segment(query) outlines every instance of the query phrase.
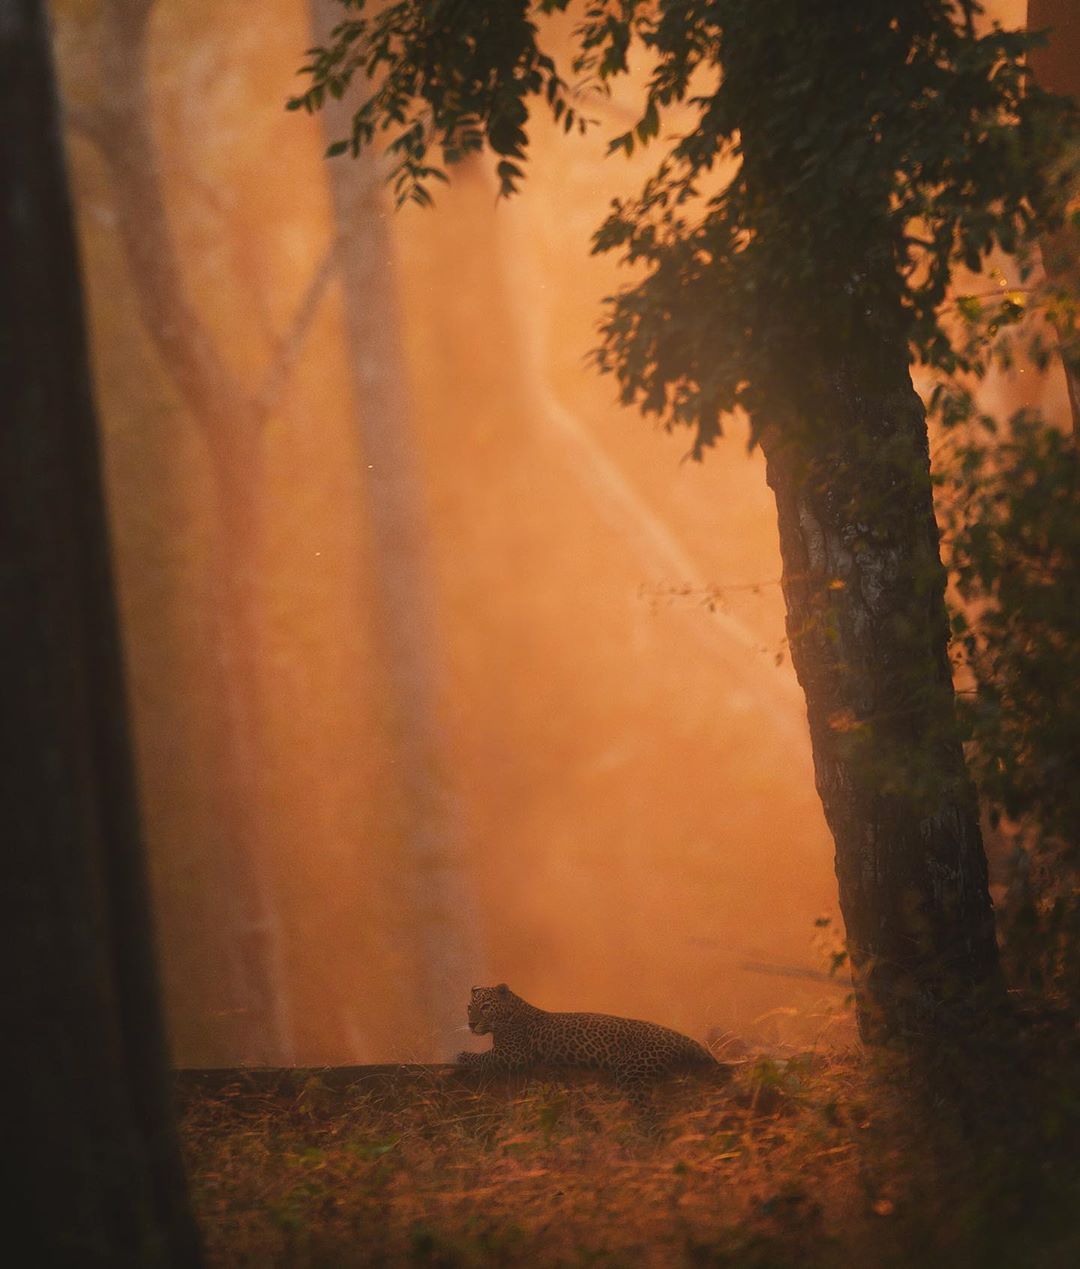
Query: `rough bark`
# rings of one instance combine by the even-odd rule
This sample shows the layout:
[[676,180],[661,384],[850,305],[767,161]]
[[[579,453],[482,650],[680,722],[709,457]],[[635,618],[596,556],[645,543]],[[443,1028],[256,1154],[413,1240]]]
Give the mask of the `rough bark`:
[[976,804],[955,726],[942,567],[933,513],[925,416],[901,357],[890,372],[865,375],[866,362],[844,364],[829,378],[827,426],[764,435],[768,479],[777,501],[788,631],[793,663],[805,693],[818,790],[836,844],[836,868],[862,1036],[869,1041],[939,1030],[943,1023],[965,1021],[997,990],[997,952]]
[[5,1091],[5,1195],[31,1263],[55,1265],[196,1265],[201,1260],[172,1119],[150,913],[135,795],[96,432],[83,328],[81,289],[60,141],[43,7],[34,0],[0,0],[0,89],[5,123],[0,149],[0,292],[7,311],[0,353],[0,392],[5,403],[0,430],[0,523],[2,608],[3,788],[2,918],[3,1084]]
[[818,85],[831,79],[853,109],[866,102],[866,118],[846,118],[853,138],[879,127],[862,86],[894,75],[905,47],[885,37],[891,16],[879,7],[853,5],[860,18],[848,44],[817,41],[809,67],[804,51],[749,22],[725,33],[724,60],[748,81],[773,76],[798,87],[802,132],[780,141],[757,114],[740,118],[741,180],[770,215],[763,220],[760,248],[769,260],[786,263],[782,284],[754,318],[760,363],[755,412],[777,510],[789,646],[806,701],[817,787],[835,844],[835,863],[861,1034],[868,1042],[942,1032],[969,1022],[1000,993],[995,931],[976,804],[956,726],[938,529],[934,520],[925,412],[910,380],[908,348],[910,330],[902,306],[890,209],[893,173],[870,162],[849,191],[842,235],[837,232],[835,203],[821,202],[812,179],[793,179],[806,145],[813,153],[834,119]]
[[268,395],[247,391],[228,367],[188,293],[170,229],[152,123],[148,60],[149,23],[157,0],[108,0],[102,11],[101,76],[106,95],[98,117],[86,126],[106,161],[115,189],[117,226],[143,322],[169,374],[203,436],[214,473],[219,518],[212,583],[216,669],[220,676],[221,758],[220,816],[224,849],[217,886],[230,997],[229,1048],[240,1062],[278,1064],[294,1061],[282,934],[260,826],[256,591],[262,434],[272,402]]
[[[411,428],[412,412],[393,266],[393,244],[386,218],[384,183],[375,158],[365,152],[358,160],[341,159],[329,164],[329,180],[340,244],[339,257],[355,412],[367,474],[366,487],[376,586],[374,602],[396,757],[395,769],[402,808],[402,846],[412,894],[418,958],[417,1009],[432,1033],[432,1056],[442,1056],[460,1027],[461,1003],[473,982],[484,979],[478,946],[476,904],[464,857],[464,828],[446,767],[444,730],[440,718],[437,604],[427,541],[430,532]],[[325,40],[343,14],[335,0],[309,0],[315,41]],[[328,141],[350,133],[352,106],[331,99],[322,111]]]

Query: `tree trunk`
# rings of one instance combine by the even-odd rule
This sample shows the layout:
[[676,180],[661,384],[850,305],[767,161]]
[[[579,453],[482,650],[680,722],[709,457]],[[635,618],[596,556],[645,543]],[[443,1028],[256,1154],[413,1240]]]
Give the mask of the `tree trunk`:
[[954,709],[939,535],[934,517],[925,412],[910,380],[907,325],[900,300],[890,213],[891,172],[871,167],[845,207],[844,234],[837,234],[836,208],[818,205],[811,180],[793,181],[792,170],[829,135],[839,157],[842,141],[821,82],[866,103],[866,117],[846,121],[852,137],[870,135],[880,125],[864,86],[890,80],[906,45],[886,37],[892,19],[882,7],[850,4],[835,29],[854,22],[848,43],[815,39],[811,60],[792,42],[748,19],[724,30],[723,59],[744,81],[776,77],[801,121],[802,132],[780,144],[753,114],[739,119],[742,186],[770,211],[756,247],[789,265],[783,291],[750,308],[758,353],[755,414],[777,510],[789,647],[806,700],[817,787],[835,844],[835,863],[861,1035],[874,1042],[968,1026],[979,1007],[1001,997],[996,940],[974,790],[966,770]]
[[231,1045],[237,1060],[244,1064],[278,1066],[296,1063],[282,928],[263,835],[263,791],[260,770],[260,700],[258,594],[261,525],[262,449],[261,428],[237,435],[224,428],[207,428],[207,440],[214,465],[218,518],[213,542],[212,591],[215,669],[220,684],[221,754],[220,789],[223,850],[219,878],[220,893],[224,898],[225,964],[232,1006]]
[[[417,1007],[431,1034],[431,1057],[445,1056],[458,1030],[470,986],[484,977],[478,949],[476,904],[463,855],[463,824],[446,768],[445,743],[439,712],[439,668],[436,596],[426,541],[430,532],[411,432],[412,413],[392,262],[393,244],[385,219],[383,184],[375,159],[366,152],[356,161],[344,159],[329,164],[329,178],[340,242],[340,267],[356,415],[367,472],[367,490],[377,589],[374,599],[386,680],[402,811],[404,864],[409,876],[418,962]],[[337,0],[310,0],[315,40],[324,40],[343,14]],[[350,134],[352,107],[331,99],[323,112],[328,141]]]
[[203,436],[214,472],[219,514],[213,577],[215,668],[220,677],[221,762],[220,817],[224,847],[216,886],[229,990],[228,1046],[236,1062],[279,1065],[294,1061],[281,931],[260,822],[258,683],[255,631],[260,452],[269,403],[245,389],[227,365],[188,294],[170,230],[152,128],[148,59],[149,24],[157,0],[109,0],[104,4],[101,77],[105,103],[92,133],[108,166],[115,187],[117,224],[143,321],[167,371]]
[[795,669],[805,693],[818,789],[836,845],[836,867],[862,1037],[869,1041],[936,1030],[949,1019],[964,1020],[997,990],[997,952],[975,799],[954,722],[943,570],[933,512],[925,416],[902,359],[887,373],[867,376],[867,362],[847,363],[830,378],[828,427],[764,436],[768,479],[777,501],[789,641]]
[[[1080,14],[1075,0],[1028,0],[1028,27],[1032,30],[1051,29],[1047,46],[1031,51],[1029,62],[1040,85],[1046,90],[1071,96],[1080,104]],[[1074,226],[1067,226],[1042,242],[1042,256],[1047,277],[1052,285],[1066,289],[1075,297],[1080,293],[1080,232]],[[1059,350],[1065,375],[1074,434],[1080,435],[1080,348],[1075,330],[1059,329]]]
[[0,85],[5,123],[0,153],[0,294],[8,311],[0,353],[0,392],[5,403],[0,441],[0,542],[2,549],[3,794],[2,927],[7,944],[3,958],[6,1197],[34,1265],[196,1265],[201,1260],[172,1119],[150,914],[135,796],[96,433],[82,323],[81,289],[61,151],[43,6],[35,0],[0,0]]

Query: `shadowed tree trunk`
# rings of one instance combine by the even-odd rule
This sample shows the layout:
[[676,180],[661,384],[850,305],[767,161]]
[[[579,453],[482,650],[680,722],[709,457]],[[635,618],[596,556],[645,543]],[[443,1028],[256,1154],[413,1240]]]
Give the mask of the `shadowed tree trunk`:
[[[329,178],[340,244],[340,262],[353,393],[363,455],[377,589],[375,602],[402,809],[403,865],[410,880],[418,959],[417,1005],[426,1025],[432,1029],[432,1056],[444,1056],[461,1024],[469,987],[484,978],[478,946],[476,905],[463,854],[464,827],[446,769],[445,740],[439,714],[439,666],[436,595],[426,543],[430,531],[415,453],[410,400],[382,178],[371,154],[354,161],[342,159],[329,164]],[[335,0],[310,0],[314,38],[323,41],[343,14]],[[329,101],[323,114],[328,141],[349,134],[351,109],[341,102]]]
[[[1029,62],[1040,85],[1050,91],[1071,96],[1080,104],[1080,9],[1075,0],[1028,0],[1028,28],[1034,30],[1051,29],[1047,45],[1030,53]],[[1068,290],[1073,297],[1080,293],[1080,232],[1073,226],[1067,226],[1042,242],[1043,263],[1050,283]],[[1059,330],[1059,350],[1066,379],[1074,434],[1080,434],[1080,347],[1076,333]]]
[[862,1036],[869,1041],[935,1030],[944,1019],[966,1023],[997,989],[997,949],[975,798],[955,726],[942,567],[933,510],[925,413],[900,356],[869,379],[865,361],[839,369],[828,397],[832,412],[827,433],[784,441],[775,433],[764,436],[768,479],[777,503],[788,633],[793,663],[806,696],[817,787],[836,846],[836,868]]
[[0,0],[0,86],[5,124],[0,149],[0,294],[7,311],[0,354],[0,387],[5,405],[0,426],[0,543],[2,547],[3,800],[5,828],[2,861],[4,1035],[1,1046],[5,1095],[5,1196],[22,1236],[24,1263],[89,1266],[182,1266],[201,1261],[172,1120],[153,940],[133,777],[95,425],[84,338],[81,291],[60,142],[43,8],[36,0]]
[[[958,1031],[1002,998],[993,915],[973,784],[967,772],[955,716],[939,536],[933,510],[926,414],[910,378],[908,336],[894,261],[894,229],[889,220],[891,169],[870,169],[843,212],[814,198],[813,182],[791,183],[791,169],[831,115],[813,85],[815,75],[834,78],[840,91],[892,76],[907,48],[879,36],[890,27],[889,15],[870,7],[848,47],[818,43],[811,71],[790,41],[749,21],[724,32],[725,73],[754,83],[776,75],[805,94],[797,138],[782,145],[750,114],[740,120],[741,180],[775,216],[757,247],[776,252],[789,266],[783,293],[773,295],[758,338],[768,381],[759,388],[761,442],[777,507],[788,637],[792,661],[806,698],[816,784],[835,843],[835,864],[861,1034],[868,1042]],[[873,105],[865,117],[847,120],[853,138],[874,133]],[[814,321],[825,296],[831,320]]]

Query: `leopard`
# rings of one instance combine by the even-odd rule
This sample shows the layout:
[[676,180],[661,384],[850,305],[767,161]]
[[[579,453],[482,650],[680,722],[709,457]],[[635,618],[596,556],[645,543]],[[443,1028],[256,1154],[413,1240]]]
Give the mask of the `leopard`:
[[494,1046],[487,1052],[461,1052],[456,1059],[460,1066],[495,1074],[527,1071],[533,1068],[582,1068],[611,1073],[617,1086],[632,1093],[676,1072],[696,1071],[724,1074],[727,1068],[700,1043],[674,1030],[652,1022],[589,1012],[551,1012],[532,1005],[503,983],[493,987],[473,987],[467,1010],[469,1028],[476,1035],[492,1034]]

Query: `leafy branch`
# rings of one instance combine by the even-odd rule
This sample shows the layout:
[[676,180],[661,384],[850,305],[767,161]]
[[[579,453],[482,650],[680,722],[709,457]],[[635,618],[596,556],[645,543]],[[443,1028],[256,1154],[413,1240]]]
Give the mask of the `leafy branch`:
[[[974,0],[873,7],[844,0],[807,22],[805,8],[792,0],[656,0],[591,0],[576,28],[573,91],[538,41],[538,20],[567,8],[567,0],[399,0],[372,13],[364,0],[341,0],[347,17],[302,68],[310,85],[287,104],[312,111],[362,78],[371,86],[353,115],[351,134],[329,150],[355,154],[386,132],[397,201],[431,202],[430,185],[463,156],[491,149],[503,196],[519,188],[527,146],[530,99],[537,98],[566,129],[588,126],[576,103],[585,91],[606,92],[639,51],[651,67],[639,117],[609,141],[609,152],[627,154],[666,135],[664,152],[638,197],[615,202],[593,238],[594,253],[615,252],[638,279],[607,298],[596,365],[618,379],[621,397],[670,426],[690,426],[696,458],[719,436],[723,414],[742,408],[754,424],[813,414],[812,385],[776,374],[777,365],[829,364],[856,348],[901,339],[917,361],[944,375],[978,373],[982,347],[945,303],[956,276],[984,272],[994,252],[1017,253],[1028,271],[1036,241],[1065,223],[1080,119],[1075,105],[1034,85],[1024,59],[1040,37],[995,27],[978,35]],[[997,333],[1019,315],[997,305]],[[858,50],[846,63],[835,54],[844,45]]]
[[[540,96],[567,131],[588,127],[554,62],[536,43],[537,30],[524,0],[472,3],[467,0],[400,0],[368,15],[366,0],[341,0],[351,16],[332,30],[330,45],[309,50],[309,61],[300,69],[311,81],[306,91],[288,99],[287,109],[317,111],[329,96],[340,100],[358,75],[374,85],[354,113],[350,137],[332,142],[326,153],[331,157],[349,152],[355,157],[373,141],[377,131],[393,133],[386,147],[394,162],[390,175],[397,202],[431,203],[430,182],[447,180],[445,168],[487,148],[499,158],[496,170],[502,196],[515,192],[524,176],[521,165],[527,146],[528,97]],[[537,7],[544,13],[565,9],[569,0],[547,0]],[[441,151],[441,165],[430,157],[433,148]]]

